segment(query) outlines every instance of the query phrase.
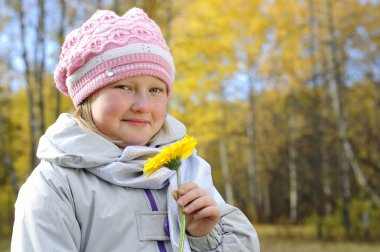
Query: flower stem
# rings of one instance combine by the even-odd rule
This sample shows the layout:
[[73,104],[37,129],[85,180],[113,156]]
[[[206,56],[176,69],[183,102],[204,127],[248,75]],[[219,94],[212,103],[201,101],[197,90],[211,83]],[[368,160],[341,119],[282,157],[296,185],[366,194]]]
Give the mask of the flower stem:
[[[184,212],[184,208],[182,205],[180,208],[180,240],[179,245],[178,252],[183,252],[184,246],[185,233],[186,225],[185,217]],[[181,176],[180,167],[178,167],[176,171],[177,175],[177,184],[178,188],[180,187],[181,183]],[[181,196],[178,190],[178,195],[179,197]]]

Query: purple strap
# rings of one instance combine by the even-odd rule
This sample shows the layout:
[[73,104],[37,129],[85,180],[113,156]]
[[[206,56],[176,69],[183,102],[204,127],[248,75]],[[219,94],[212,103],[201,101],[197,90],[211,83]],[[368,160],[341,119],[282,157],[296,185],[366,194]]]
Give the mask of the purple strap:
[[170,236],[169,221],[167,216],[164,221],[164,231],[167,236],[170,237]]
[[[145,192],[149,200],[152,210],[153,211],[158,211],[158,208],[153,195],[151,191],[148,189],[144,189]],[[160,252],[167,252],[163,241],[157,241],[157,242],[159,249]],[[165,232],[166,234],[166,229]],[[165,222],[164,225],[165,226]],[[163,228],[165,229],[165,227]]]
[[151,207],[153,211],[158,211],[158,208],[153,195],[151,191],[148,189],[144,189],[145,192],[149,200]]

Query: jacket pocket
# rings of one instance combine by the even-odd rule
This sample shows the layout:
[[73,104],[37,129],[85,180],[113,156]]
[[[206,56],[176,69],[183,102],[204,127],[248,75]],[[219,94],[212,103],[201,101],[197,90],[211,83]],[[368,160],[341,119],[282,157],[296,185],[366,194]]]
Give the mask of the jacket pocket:
[[137,225],[138,229],[139,241],[145,241],[150,240],[163,241],[170,240],[170,238],[165,232],[165,219],[167,219],[167,211],[156,211],[154,212],[151,211],[147,212],[136,212]]

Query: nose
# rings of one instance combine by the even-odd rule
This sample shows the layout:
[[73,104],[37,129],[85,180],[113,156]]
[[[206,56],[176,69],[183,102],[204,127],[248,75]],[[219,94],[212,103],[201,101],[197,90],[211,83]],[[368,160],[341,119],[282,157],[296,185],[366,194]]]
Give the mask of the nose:
[[142,93],[136,93],[136,94],[133,98],[131,109],[133,112],[146,113],[150,111],[150,102],[148,94]]

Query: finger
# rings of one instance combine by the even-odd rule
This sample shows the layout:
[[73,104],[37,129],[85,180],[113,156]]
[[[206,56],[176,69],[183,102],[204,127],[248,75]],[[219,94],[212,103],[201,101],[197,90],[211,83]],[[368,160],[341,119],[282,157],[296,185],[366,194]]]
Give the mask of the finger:
[[192,182],[187,182],[189,183],[185,183],[179,186],[178,190],[181,195],[187,193],[189,191],[199,187],[198,185]]
[[211,206],[201,209],[194,214],[193,217],[195,219],[204,219],[206,218],[214,221],[217,222],[219,221],[221,214],[221,212],[218,206]]
[[208,196],[208,192],[198,187],[197,187],[188,191],[184,194],[182,194],[180,198],[177,201],[177,203],[181,206],[185,206],[192,202],[193,201],[201,197]]
[[174,190],[172,193],[172,195],[175,201],[177,201],[179,197],[179,195],[178,190]]
[[207,195],[206,196],[202,196],[194,200],[189,204],[185,205],[184,210],[185,213],[187,214],[191,214],[196,212],[204,208],[211,206],[215,206],[216,204],[216,203],[212,198]]

